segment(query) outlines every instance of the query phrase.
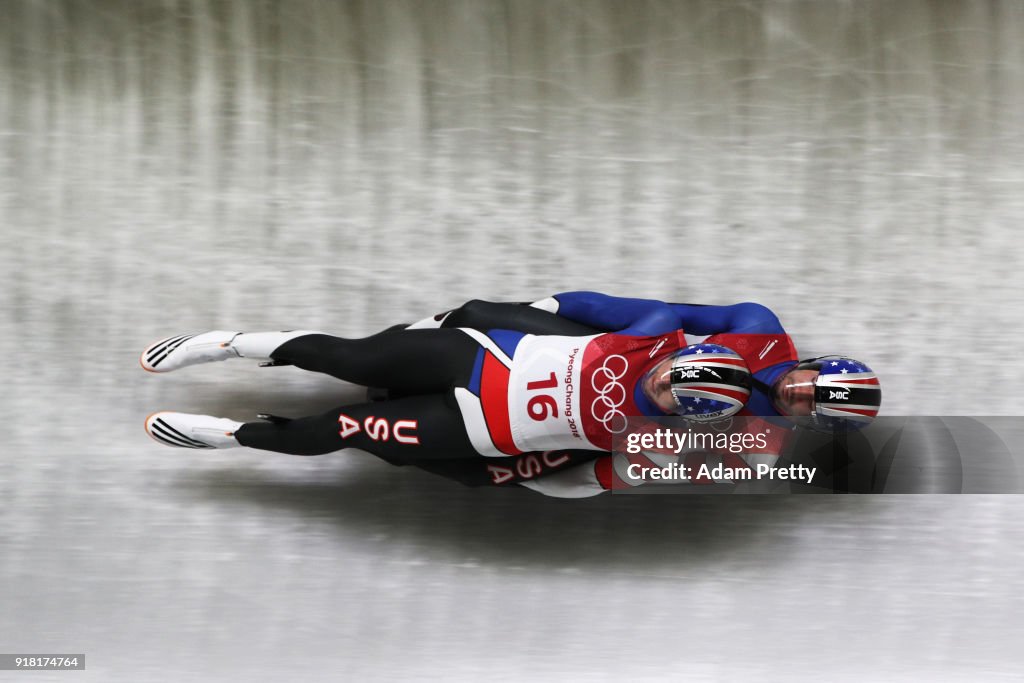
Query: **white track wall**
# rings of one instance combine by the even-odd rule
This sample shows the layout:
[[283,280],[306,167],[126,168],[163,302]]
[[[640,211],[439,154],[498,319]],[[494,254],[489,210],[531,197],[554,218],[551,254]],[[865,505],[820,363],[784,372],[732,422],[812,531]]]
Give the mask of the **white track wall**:
[[0,638],[3,651],[86,651],[89,680],[512,678],[643,679],[670,670],[694,680],[972,680],[1020,672],[1021,505],[1016,498],[773,499],[650,497],[561,503],[524,491],[472,491],[351,452],[310,460],[260,454],[171,452],[146,439],[141,422],[154,409],[177,409],[250,419],[257,410],[291,414],[321,410],[356,393],[299,371],[224,364],[157,378],[140,371],[135,356],[153,338],[208,329],[321,329],[359,336],[476,298],[523,301],[574,288],[709,304],[753,300],[772,306],[807,353],[844,352],[867,361],[882,376],[888,414],[1019,415],[1024,408],[1016,342],[1024,330],[1020,227],[1024,222],[1024,6],[1016,2],[283,2],[94,2],[7,2],[0,28],[0,348],[3,361],[0,584]]

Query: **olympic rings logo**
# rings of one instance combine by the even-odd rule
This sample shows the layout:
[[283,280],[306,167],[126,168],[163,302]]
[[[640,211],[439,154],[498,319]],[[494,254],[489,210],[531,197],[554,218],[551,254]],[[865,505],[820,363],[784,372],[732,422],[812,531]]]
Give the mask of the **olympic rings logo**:
[[625,403],[627,396],[626,388],[620,381],[625,375],[629,367],[627,359],[621,355],[615,354],[605,358],[601,367],[595,370],[591,377],[591,385],[597,395],[591,404],[591,416],[611,434],[617,434],[625,431],[628,426],[628,421],[624,413],[620,409]]

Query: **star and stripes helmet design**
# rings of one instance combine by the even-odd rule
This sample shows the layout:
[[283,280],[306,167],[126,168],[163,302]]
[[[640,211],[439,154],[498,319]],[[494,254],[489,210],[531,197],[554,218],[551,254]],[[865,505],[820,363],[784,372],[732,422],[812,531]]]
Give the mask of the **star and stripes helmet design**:
[[857,429],[867,425],[878,415],[881,399],[880,384],[876,374],[866,365],[853,359],[841,356],[825,356],[799,362],[794,369],[819,370],[814,383],[814,407],[811,415],[813,427],[830,430],[842,428]]
[[671,391],[678,407],[677,414],[695,421],[712,421],[732,416],[742,410],[751,394],[751,374],[743,358],[733,350],[717,344],[701,343],[691,345],[675,353],[670,372]]

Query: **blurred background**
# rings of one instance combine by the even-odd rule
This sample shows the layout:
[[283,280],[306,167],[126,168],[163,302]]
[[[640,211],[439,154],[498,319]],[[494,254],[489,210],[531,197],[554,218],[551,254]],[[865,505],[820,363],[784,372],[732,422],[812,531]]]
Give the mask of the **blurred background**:
[[155,409],[175,409],[249,419],[257,410],[297,415],[360,397],[354,388],[294,370],[223,364],[156,378],[139,370],[136,355],[156,337],[212,329],[319,329],[357,337],[477,298],[521,301],[577,288],[703,304],[756,300],[774,309],[805,353],[843,352],[864,360],[881,374],[889,415],[1023,415],[1014,345],[1024,331],[1019,225],[1024,217],[1024,6],[1017,2],[476,0],[401,1],[5,0],[0,23],[0,302],[4,429],[0,493],[0,652],[86,652],[84,680],[477,679],[653,679],[670,674],[692,680],[1015,680],[1022,674],[1020,498],[1015,496],[757,497],[639,496],[558,502],[524,490],[472,490],[351,451],[309,460],[241,451],[208,454],[164,449],[144,436],[142,420]]

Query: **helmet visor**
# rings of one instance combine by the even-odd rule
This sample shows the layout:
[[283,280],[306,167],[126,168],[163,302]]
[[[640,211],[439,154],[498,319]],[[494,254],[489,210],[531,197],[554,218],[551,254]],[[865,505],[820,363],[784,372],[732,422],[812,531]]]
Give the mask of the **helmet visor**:
[[805,363],[800,363],[782,375],[774,384],[772,394],[775,407],[781,414],[794,417],[803,417],[812,415],[816,407],[816,385],[820,370]]

